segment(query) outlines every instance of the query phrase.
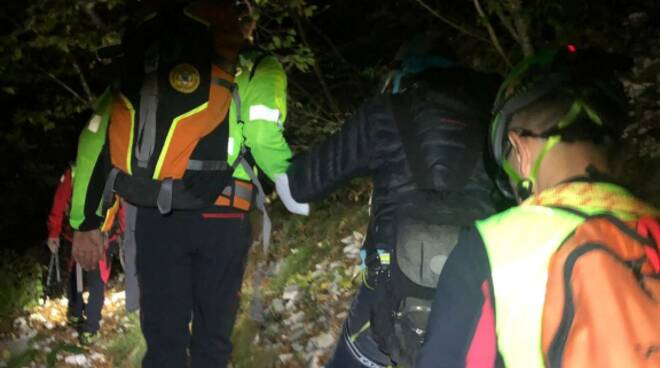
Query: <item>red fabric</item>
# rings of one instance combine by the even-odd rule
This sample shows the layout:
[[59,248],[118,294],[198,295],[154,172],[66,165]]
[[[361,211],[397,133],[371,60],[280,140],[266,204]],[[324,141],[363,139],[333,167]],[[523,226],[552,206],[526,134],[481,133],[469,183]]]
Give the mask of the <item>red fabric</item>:
[[484,280],[481,287],[484,299],[484,303],[482,307],[481,315],[478,323],[466,357],[466,368],[491,368],[495,366],[496,356],[496,341],[495,322],[493,306],[493,302],[490,293],[488,281]]
[[70,241],[72,240],[72,232],[68,224],[68,215],[72,192],[72,183],[71,168],[67,168],[60,180],[60,182],[56,190],[51,210],[47,221],[48,233],[48,238],[58,238],[61,236]]
[[108,281],[110,276],[111,270],[111,263],[107,262],[107,257],[104,257],[99,263],[99,270],[101,278],[102,279],[104,284],[107,284]]
[[[98,265],[101,278],[106,285],[108,281],[111,273],[111,268],[112,264],[108,260],[107,256],[100,261]],[[76,262],[74,258],[70,257],[68,261],[67,266],[69,271],[72,276],[70,277],[75,277],[74,275]]]
[[203,213],[202,216],[205,219],[213,219],[211,218],[220,219],[241,219],[244,217],[244,213]]

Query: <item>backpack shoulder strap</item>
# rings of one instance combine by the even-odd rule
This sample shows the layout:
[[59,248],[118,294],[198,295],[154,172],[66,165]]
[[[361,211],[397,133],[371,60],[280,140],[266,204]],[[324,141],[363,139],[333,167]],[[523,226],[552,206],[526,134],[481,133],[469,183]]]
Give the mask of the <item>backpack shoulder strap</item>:
[[[648,223],[649,224],[658,226],[658,237],[660,237],[660,225],[658,224],[658,220],[650,217],[644,217],[636,222],[636,228],[632,227],[622,220],[611,214],[607,213],[600,213],[591,215],[573,207],[555,206],[547,206],[554,209],[567,212],[584,218],[586,222],[597,219],[605,219],[623,233],[637,241],[645,245],[650,245],[654,244],[654,233],[651,231],[646,231]],[[654,229],[654,226],[650,227]]]
[[406,159],[415,180],[421,187],[433,187],[432,182],[426,173],[428,172],[425,162],[422,158],[423,153],[416,135],[416,131],[415,122],[412,116],[410,109],[412,105],[412,99],[416,97],[414,93],[409,92],[389,96],[389,100],[393,118],[399,134],[407,160]]

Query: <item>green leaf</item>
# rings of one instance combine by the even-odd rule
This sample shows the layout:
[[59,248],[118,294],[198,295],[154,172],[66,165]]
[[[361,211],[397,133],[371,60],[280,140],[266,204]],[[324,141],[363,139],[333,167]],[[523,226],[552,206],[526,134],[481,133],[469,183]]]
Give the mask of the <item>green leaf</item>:
[[13,61],[17,61],[23,58],[23,51],[20,47],[16,47],[14,50],[12,57]]
[[12,95],[16,95],[16,91],[14,87],[4,86],[6,87],[2,87],[2,90],[6,93]]
[[272,41],[275,49],[280,48],[281,48],[282,44],[282,42],[279,36],[276,35],[272,37]]
[[81,347],[74,345],[65,345],[60,349],[63,351],[74,354],[82,354],[87,353],[87,350]]
[[14,357],[7,363],[7,368],[20,368],[25,367],[30,365],[38,355],[38,350],[31,349],[26,351],[21,354]]

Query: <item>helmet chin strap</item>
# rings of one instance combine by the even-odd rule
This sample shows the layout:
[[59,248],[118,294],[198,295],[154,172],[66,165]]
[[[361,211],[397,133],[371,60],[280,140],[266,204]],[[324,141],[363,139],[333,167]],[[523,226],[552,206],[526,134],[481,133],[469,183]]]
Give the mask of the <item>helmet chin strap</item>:
[[528,198],[533,194],[534,186],[536,183],[539,170],[542,162],[545,157],[554,146],[561,141],[561,135],[553,135],[548,138],[543,148],[535,160],[530,173],[529,177],[525,178],[521,177],[512,166],[507,159],[503,159],[502,166],[504,170],[513,181],[513,190],[518,201],[521,202]]

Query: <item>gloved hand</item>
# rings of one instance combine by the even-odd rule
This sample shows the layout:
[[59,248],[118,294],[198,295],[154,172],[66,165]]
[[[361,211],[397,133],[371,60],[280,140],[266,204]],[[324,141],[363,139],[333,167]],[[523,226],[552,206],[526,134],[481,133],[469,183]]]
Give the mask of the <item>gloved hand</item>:
[[50,249],[51,253],[57,253],[60,245],[60,241],[59,237],[57,238],[48,238],[47,243],[48,248]]
[[289,185],[288,177],[286,173],[276,175],[275,180],[275,184],[278,195],[289,212],[296,214],[307,216],[310,210],[308,203],[300,203],[295,200],[292,196]]

